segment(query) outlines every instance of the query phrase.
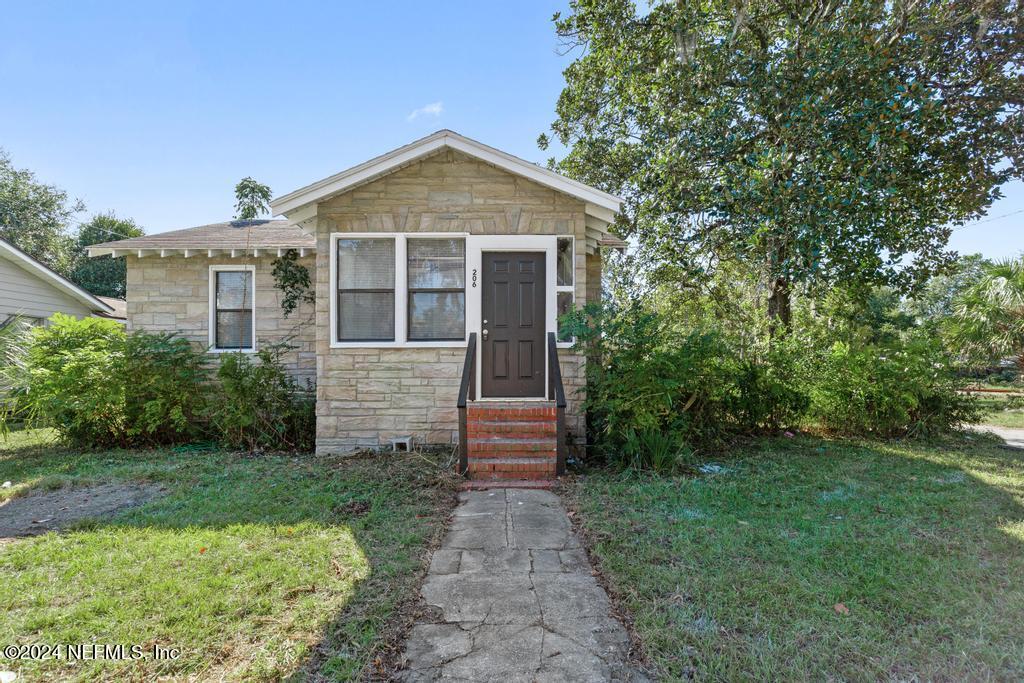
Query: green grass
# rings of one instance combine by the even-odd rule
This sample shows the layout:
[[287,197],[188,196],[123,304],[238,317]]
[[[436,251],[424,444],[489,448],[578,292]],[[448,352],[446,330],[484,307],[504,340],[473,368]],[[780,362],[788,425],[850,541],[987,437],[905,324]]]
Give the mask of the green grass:
[[1024,428],[1024,408],[1020,397],[1012,398],[998,394],[988,394],[982,393],[977,395],[979,404],[984,412],[981,424],[1010,428]]
[[34,489],[113,481],[159,482],[168,490],[165,496],[111,518],[77,524],[72,531],[10,541],[0,546],[0,643],[83,643],[175,646],[183,655],[175,661],[17,662],[0,659],[0,669],[14,669],[26,680],[154,680],[161,676],[207,680],[260,680],[301,679],[314,670],[329,679],[345,680],[358,676],[376,655],[401,604],[415,595],[428,546],[440,531],[455,497],[438,460],[423,456],[340,459],[276,456],[247,457],[214,450],[115,451],[82,453],[31,445],[41,434],[17,434],[0,448],[0,480],[17,484],[0,495],[25,495]]
[[976,436],[926,445],[830,442],[806,438],[762,441],[721,462],[729,472],[692,478],[601,474],[580,477],[567,493],[587,536],[591,551],[630,614],[657,676],[675,681],[691,674],[702,680],[1022,680],[1024,672],[1024,452],[1007,449],[986,438]]

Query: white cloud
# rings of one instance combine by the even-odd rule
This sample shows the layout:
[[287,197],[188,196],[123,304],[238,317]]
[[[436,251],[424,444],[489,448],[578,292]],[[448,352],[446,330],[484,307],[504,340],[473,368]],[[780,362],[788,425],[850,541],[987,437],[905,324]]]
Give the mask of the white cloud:
[[413,121],[422,116],[429,116],[438,117],[443,111],[443,104],[440,100],[423,106],[411,112],[407,117],[407,121]]

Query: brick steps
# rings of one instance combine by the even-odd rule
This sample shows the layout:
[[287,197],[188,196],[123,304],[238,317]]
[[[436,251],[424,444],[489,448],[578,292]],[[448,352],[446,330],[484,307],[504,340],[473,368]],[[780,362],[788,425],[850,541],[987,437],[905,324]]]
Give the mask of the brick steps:
[[525,489],[550,489],[557,483],[553,480],[548,479],[542,480],[468,480],[461,482],[460,489],[465,491],[476,490],[485,490],[506,488]]
[[557,412],[553,403],[545,401],[527,402],[481,402],[467,406],[466,433],[468,477],[475,482],[493,482],[497,486],[526,485],[553,480],[557,474]]

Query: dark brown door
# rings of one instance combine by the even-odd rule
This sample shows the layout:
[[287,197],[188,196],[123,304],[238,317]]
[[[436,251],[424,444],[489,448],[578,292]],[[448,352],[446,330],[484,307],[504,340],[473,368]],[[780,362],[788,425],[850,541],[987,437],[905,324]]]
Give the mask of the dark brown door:
[[483,397],[543,397],[545,393],[545,254],[541,252],[484,252],[482,256],[482,319],[481,340],[482,356],[481,393]]

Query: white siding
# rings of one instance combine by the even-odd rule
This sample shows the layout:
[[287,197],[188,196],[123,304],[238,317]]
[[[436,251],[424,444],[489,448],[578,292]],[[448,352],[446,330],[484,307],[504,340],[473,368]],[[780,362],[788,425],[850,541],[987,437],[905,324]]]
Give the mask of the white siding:
[[12,314],[41,318],[48,318],[56,312],[60,312],[79,317],[89,316],[93,313],[80,302],[37,276],[4,257],[0,256],[0,323]]

